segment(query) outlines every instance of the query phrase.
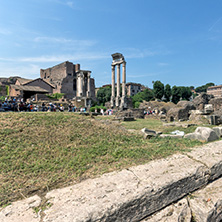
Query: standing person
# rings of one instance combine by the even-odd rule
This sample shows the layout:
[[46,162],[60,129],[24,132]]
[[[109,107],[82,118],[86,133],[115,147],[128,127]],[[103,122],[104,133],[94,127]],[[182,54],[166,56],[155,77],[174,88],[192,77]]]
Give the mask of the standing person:
[[62,104],[61,103],[59,109],[62,113],[64,110],[64,108]]
[[68,107],[68,112],[72,112],[72,104],[70,103]]
[[101,109],[100,113],[103,115],[104,115],[104,111],[101,107]]
[[33,104],[31,103],[29,107],[30,111],[33,112]]
[[42,106],[42,111],[45,111],[45,103],[43,101]]

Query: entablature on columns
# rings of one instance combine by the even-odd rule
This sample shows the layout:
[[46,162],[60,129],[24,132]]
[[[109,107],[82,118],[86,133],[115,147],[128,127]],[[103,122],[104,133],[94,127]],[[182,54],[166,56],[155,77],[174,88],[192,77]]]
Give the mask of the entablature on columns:
[[126,64],[125,60],[121,61],[116,61],[112,63],[112,66],[124,64]]

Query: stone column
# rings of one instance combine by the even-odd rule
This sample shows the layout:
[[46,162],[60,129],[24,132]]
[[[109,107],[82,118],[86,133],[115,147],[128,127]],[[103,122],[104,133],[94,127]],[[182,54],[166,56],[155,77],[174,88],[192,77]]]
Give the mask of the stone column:
[[77,97],[79,97],[83,96],[83,74],[81,73],[80,72],[77,76]]
[[120,64],[117,64],[117,89],[116,104],[117,108],[119,106],[120,92]]
[[127,107],[126,100],[126,63],[125,60],[122,64],[122,94],[120,108],[122,108],[122,109]]
[[111,102],[111,107],[114,107],[115,105],[115,65],[112,65],[112,87]]
[[125,91],[126,85],[126,63],[125,61],[122,65],[122,97],[125,97],[126,95]]
[[90,97],[91,88],[90,81],[90,73],[88,73],[87,78],[87,97]]

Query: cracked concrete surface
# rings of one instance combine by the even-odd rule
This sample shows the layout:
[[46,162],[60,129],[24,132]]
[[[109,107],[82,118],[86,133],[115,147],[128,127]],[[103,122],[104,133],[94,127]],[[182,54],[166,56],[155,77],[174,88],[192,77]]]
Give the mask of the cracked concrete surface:
[[[190,221],[191,215],[190,211],[195,212],[191,208],[192,200],[181,199],[189,194],[205,186],[210,182],[220,177],[222,173],[222,141],[210,143],[202,147],[196,148],[186,154],[177,154],[165,159],[152,161],[147,164],[126,169],[119,172],[114,172],[107,174],[95,179],[89,179],[69,187],[53,190],[47,193],[45,197],[51,205],[48,209],[44,210],[42,219],[33,211],[29,211],[22,207],[19,212],[19,207],[22,202],[26,206],[26,200],[18,201],[0,211],[0,221],[8,222],[9,221],[28,221],[57,222],[104,221],[142,221],[145,217],[144,221],[148,221],[149,216],[169,205],[179,200],[177,209],[178,214],[170,212],[177,218],[175,221]],[[217,212],[220,207],[220,196],[219,199],[213,205]],[[25,220],[26,216],[34,219]],[[215,211],[211,214],[215,217]],[[13,213],[7,214],[8,210]]]

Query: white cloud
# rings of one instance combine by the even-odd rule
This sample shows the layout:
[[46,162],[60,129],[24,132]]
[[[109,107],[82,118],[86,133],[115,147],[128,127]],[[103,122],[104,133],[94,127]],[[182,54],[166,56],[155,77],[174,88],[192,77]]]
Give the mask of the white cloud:
[[126,48],[128,49],[123,49],[124,52],[125,50],[125,55],[123,55],[127,58],[131,58],[129,59],[136,58],[142,58],[149,57],[157,55],[167,55],[171,53],[169,50],[163,49],[157,49],[153,50],[149,49],[143,49],[143,50],[135,48]]
[[13,66],[6,66],[2,68],[2,64],[1,67],[0,76],[8,77],[13,76],[21,76],[25,78],[38,78],[40,74],[40,66],[34,64],[30,64],[20,65],[13,64]]
[[167,63],[160,62],[156,64],[159,66],[169,66],[169,64]]
[[96,41],[90,40],[79,40],[63,38],[55,37],[50,37],[44,36],[46,37],[36,37],[34,38],[34,42],[41,43],[53,43],[68,44],[74,46],[92,46],[96,44]]
[[0,28],[0,34],[3,35],[11,35],[12,33],[13,32],[9,30],[4,28]]
[[131,74],[127,75],[127,77],[134,78],[146,77],[155,76],[159,75],[161,73],[146,73],[148,74],[138,75],[129,75]]
[[67,4],[66,5],[71,8],[74,8],[74,3],[70,1],[69,1],[65,3]]
[[208,31],[212,31],[216,25],[222,21],[222,17],[221,17],[215,21],[208,30]]
[[77,8],[74,3],[73,1],[68,1],[54,0],[48,0],[51,2],[63,5],[68,6],[68,7],[73,9],[77,9]]
[[63,62],[68,60],[73,61],[92,60],[97,60],[106,59],[110,57],[109,55],[101,53],[86,53],[82,52],[84,53],[78,53],[71,55],[70,54],[57,56],[51,55],[53,56],[46,56],[30,57],[26,57],[8,58],[0,58],[0,61],[9,62],[14,62],[12,61],[21,62],[28,62],[39,63],[58,62]]

